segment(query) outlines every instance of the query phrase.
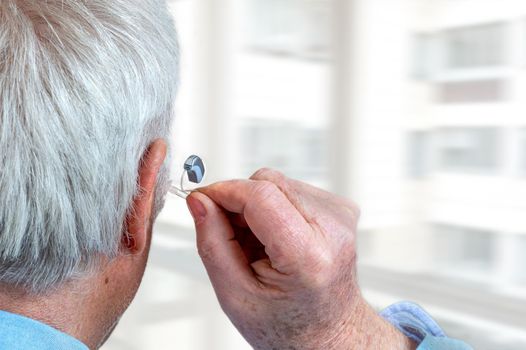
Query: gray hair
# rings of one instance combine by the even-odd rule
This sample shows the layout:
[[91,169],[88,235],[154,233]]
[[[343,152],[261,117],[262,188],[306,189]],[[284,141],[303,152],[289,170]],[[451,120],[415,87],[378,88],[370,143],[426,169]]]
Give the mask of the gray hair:
[[[119,243],[126,228],[124,222],[138,190],[137,182],[138,168],[143,154],[153,139],[169,137],[178,70],[178,49],[175,30],[164,0],[0,0],[0,7],[0,205],[0,283],[20,287],[35,293],[43,292],[77,276],[82,276],[100,265],[101,257],[113,258],[119,254]],[[167,181],[165,166],[158,188],[158,197],[165,197]],[[163,200],[158,198],[155,210],[160,210]]]

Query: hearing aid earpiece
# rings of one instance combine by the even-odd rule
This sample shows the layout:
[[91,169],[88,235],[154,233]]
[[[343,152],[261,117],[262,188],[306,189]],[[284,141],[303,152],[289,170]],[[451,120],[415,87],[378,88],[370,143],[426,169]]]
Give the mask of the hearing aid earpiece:
[[184,163],[184,168],[188,176],[189,181],[198,184],[202,182],[204,175],[205,169],[204,164],[201,158],[195,155],[191,155]]
[[205,168],[204,163],[200,157],[195,155],[192,155],[185,160],[184,166],[184,170],[181,176],[180,182],[180,186],[178,187],[174,185],[170,186],[169,192],[180,197],[184,199],[189,195],[191,191],[184,189],[184,178],[186,173],[189,182],[198,184],[202,182],[205,174]]

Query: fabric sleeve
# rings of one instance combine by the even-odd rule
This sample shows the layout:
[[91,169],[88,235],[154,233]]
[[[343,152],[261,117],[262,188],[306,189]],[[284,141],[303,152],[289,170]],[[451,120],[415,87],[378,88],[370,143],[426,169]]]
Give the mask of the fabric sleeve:
[[421,307],[416,304],[409,302],[399,302],[388,307],[379,313],[380,315],[408,337],[414,341],[419,345],[417,350],[473,350],[469,345],[459,340],[448,338],[444,332],[428,313],[424,311]]

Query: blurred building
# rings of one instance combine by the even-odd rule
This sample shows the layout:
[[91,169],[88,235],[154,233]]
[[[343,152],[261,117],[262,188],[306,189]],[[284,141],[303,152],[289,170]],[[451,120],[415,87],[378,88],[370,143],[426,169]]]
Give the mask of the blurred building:
[[407,22],[410,32],[410,64],[411,80],[403,88],[407,97],[403,110],[401,123],[406,129],[406,173],[409,178],[406,198],[411,198],[412,212],[417,213],[433,243],[432,268],[443,265],[445,273],[488,284],[497,290],[526,284],[526,262],[524,255],[526,244],[526,222],[522,219],[526,206],[524,173],[526,110],[525,62],[526,58],[526,3],[519,1],[434,1],[423,6],[416,0],[409,14],[413,19]]
[[[525,106],[526,3],[519,1],[389,1],[354,1],[352,17],[356,20],[350,49],[351,65],[349,72],[353,94],[348,106],[350,122],[348,132],[354,139],[348,142],[351,183],[347,190],[363,207],[361,239],[362,280],[377,294],[396,294],[424,304],[444,323],[453,325],[447,331],[472,342],[476,348],[520,348],[517,338],[504,339],[506,331],[495,337],[497,326],[510,330],[524,329],[526,277],[526,223],[522,218],[526,208],[524,169],[526,117]],[[477,334],[488,334],[488,338],[477,342]]]
[[[525,262],[523,257],[526,228],[522,216],[526,203],[524,199],[524,140],[526,121],[524,93],[526,15],[524,3],[514,1],[434,1],[423,3],[419,1],[385,1],[377,0],[357,3],[355,11],[368,20],[359,21],[355,50],[354,77],[355,95],[352,100],[355,151],[351,157],[357,169],[353,171],[354,192],[364,207],[364,229],[374,232],[393,229],[414,232],[411,249],[433,245],[423,251],[420,264],[412,268],[436,270],[436,263],[444,264],[444,271],[495,284],[500,288],[525,283]],[[386,265],[400,260],[390,252],[393,244],[383,237],[374,243]],[[408,261],[405,251],[402,260]]]

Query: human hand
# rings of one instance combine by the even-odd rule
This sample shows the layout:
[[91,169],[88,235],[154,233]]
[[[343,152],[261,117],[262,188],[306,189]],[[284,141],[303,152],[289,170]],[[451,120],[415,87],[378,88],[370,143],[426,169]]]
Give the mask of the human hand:
[[362,298],[356,279],[356,226],[360,212],[353,202],[295,180],[289,179],[274,170],[261,169],[248,180],[235,180],[217,183],[200,189],[189,196],[187,200],[196,224],[198,249],[222,308],[247,341],[256,349],[346,349],[414,349],[415,345],[375,313]]

